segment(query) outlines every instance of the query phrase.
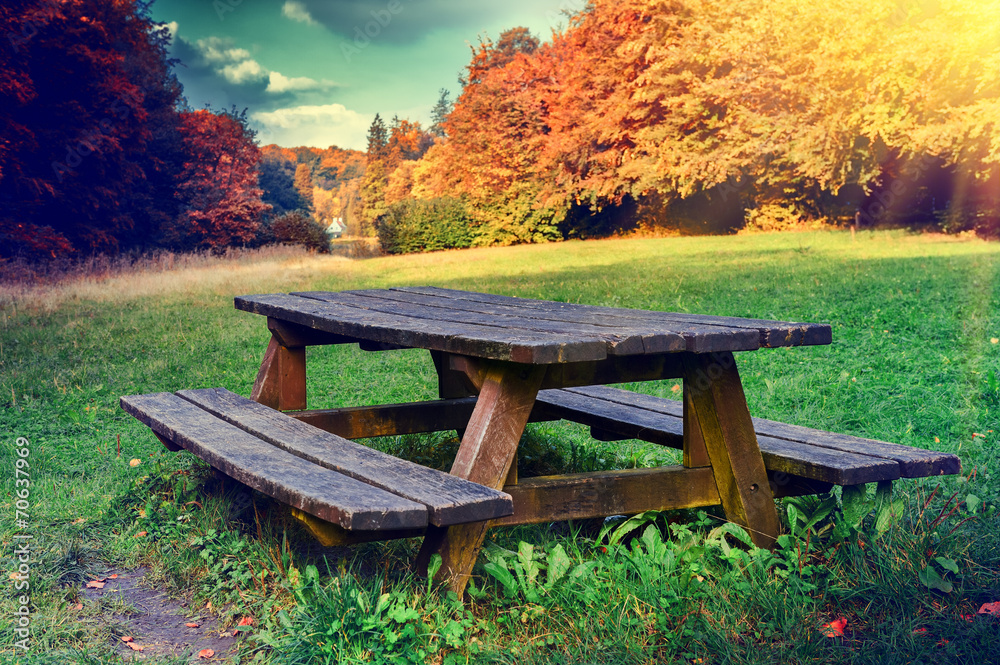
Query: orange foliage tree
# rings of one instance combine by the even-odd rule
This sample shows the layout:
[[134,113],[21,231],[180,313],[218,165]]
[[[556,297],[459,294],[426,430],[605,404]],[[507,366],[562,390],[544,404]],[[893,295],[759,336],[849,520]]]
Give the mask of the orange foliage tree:
[[255,236],[262,216],[270,207],[261,200],[262,191],[259,186],[257,166],[260,159],[260,150],[254,142],[254,133],[246,124],[245,112],[228,111],[217,113],[206,110],[181,113],[181,126],[186,156],[180,176],[176,195],[181,203],[181,214],[172,232],[175,242],[219,249],[240,242],[250,242]]

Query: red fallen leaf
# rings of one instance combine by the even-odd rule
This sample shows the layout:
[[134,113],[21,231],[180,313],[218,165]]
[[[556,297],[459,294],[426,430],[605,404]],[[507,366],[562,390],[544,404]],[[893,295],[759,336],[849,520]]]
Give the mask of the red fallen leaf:
[[140,645],[135,644],[131,642],[130,642],[125,645],[134,651],[143,651],[145,647]]
[[88,582],[86,588],[103,589],[106,583],[97,580]]
[[108,579],[117,579],[118,577],[118,575],[116,574],[111,574]]
[[80,610],[84,607],[83,606],[81,602],[78,602],[77,604],[73,606],[73,609],[76,610]]
[[914,634],[925,634],[927,633],[927,629],[922,627],[920,628],[915,629],[911,632]]
[[200,624],[193,622],[188,622],[190,623],[185,623],[185,626],[191,628],[196,628],[200,627]]
[[238,626],[250,626],[255,625],[255,620],[251,617],[244,617],[239,621]]
[[948,644],[950,640],[945,639],[941,639],[941,640],[937,642],[936,646],[944,646]]
[[840,637],[844,636],[844,630],[847,624],[847,620],[843,616],[829,623],[821,626],[820,631],[827,637]]
[[207,659],[212,658],[215,654],[214,650],[210,649],[203,649],[198,652],[198,659]]
[[145,531],[141,531],[134,535],[137,537],[143,537],[147,535],[147,532]]
[[131,642],[133,641],[133,637],[129,636],[124,636],[120,638],[122,642],[127,643]]
[[965,614],[961,615],[961,618],[969,622],[971,622],[975,620],[975,615],[969,614]]
[[997,616],[1000,616],[1000,600],[992,603],[986,603],[982,605],[978,612],[980,614],[985,614]]

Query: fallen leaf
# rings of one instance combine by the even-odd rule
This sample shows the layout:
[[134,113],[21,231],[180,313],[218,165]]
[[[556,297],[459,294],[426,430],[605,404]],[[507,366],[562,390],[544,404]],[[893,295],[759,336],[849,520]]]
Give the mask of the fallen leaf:
[[203,649],[198,652],[198,659],[207,659],[212,658],[215,654],[214,650],[210,649]]
[[87,520],[86,519],[81,517],[76,519],[71,522],[73,524],[78,524],[83,523]]
[[994,337],[990,339],[991,344],[1000,344],[1000,338],[999,338]]
[[678,384],[676,384],[672,386],[671,391],[673,392],[677,392],[681,390],[681,386]]
[[925,634],[927,633],[927,629],[923,627],[919,627],[921,628],[917,628],[912,631],[913,634]]
[[147,534],[147,532],[145,531],[141,531],[136,534],[136,537],[145,537]]
[[196,628],[200,627],[200,624],[193,622],[189,622],[184,625],[190,628]]
[[117,579],[118,577],[118,575],[117,574],[113,574],[109,576],[108,579]]
[[139,516],[143,518],[147,517],[146,516],[146,512],[144,509],[140,509],[139,512]]
[[985,614],[997,616],[1000,616],[1000,600],[992,603],[986,603],[982,605],[978,612],[980,614]]
[[83,607],[82,603],[78,602],[77,604],[73,606],[73,609],[76,610],[81,610]]
[[964,614],[960,617],[966,621],[971,622],[975,620],[975,615],[969,614]]
[[936,643],[937,646],[944,646],[948,644],[950,640],[944,639],[942,639]]
[[935,444],[936,443],[940,443],[940,438],[938,437],[934,437]]
[[135,458],[131,460],[130,460],[129,464],[131,467],[135,467],[141,464],[141,459]]
[[206,609],[211,610],[212,608],[212,604],[210,600],[206,602]]
[[143,651],[145,647],[131,642],[127,643],[125,645],[134,651]]
[[129,636],[124,636],[120,638],[122,642],[128,643],[133,641],[133,637]]
[[820,631],[827,637],[840,637],[844,636],[844,630],[847,624],[847,620],[843,616],[829,623],[821,626]]
[[97,581],[91,581],[87,583],[86,587],[89,588],[100,589],[104,589],[105,583]]
[[238,626],[250,626],[255,625],[255,620],[251,617],[244,617],[239,621]]

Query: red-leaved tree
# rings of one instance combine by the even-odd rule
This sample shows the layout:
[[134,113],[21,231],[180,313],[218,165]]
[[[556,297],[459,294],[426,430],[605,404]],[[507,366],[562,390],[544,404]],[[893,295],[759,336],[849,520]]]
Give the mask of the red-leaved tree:
[[182,206],[176,225],[167,234],[169,241],[181,247],[199,246],[220,249],[230,245],[249,242],[255,237],[262,215],[271,207],[261,200],[262,192],[258,179],[261,153],[254,141],[254,132],[247,126],[245,112],[239,113],[234,110],[215,113],[206,109],[181,113],[181,127],[185,156],[177,187],[176,195]]

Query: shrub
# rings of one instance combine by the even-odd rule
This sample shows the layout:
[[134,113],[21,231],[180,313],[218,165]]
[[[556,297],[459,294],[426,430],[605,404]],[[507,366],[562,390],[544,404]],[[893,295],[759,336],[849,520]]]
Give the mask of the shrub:
[[267,242],[300,245],[312,250],[327,254],[330,250],[329,239],[324,228],[306,213],[300,210],[296,210],[284,214],[271,220],[262,234],[262,241]]
[[410,198],[404,199],[390,206],[386,213],[379,218],[376,225],[377,234],[383,251],[392,254],[433,251],[454,248],[469,248],[478,236],[478,229],[470,217],[463,201],[449,196],[427,200]]

